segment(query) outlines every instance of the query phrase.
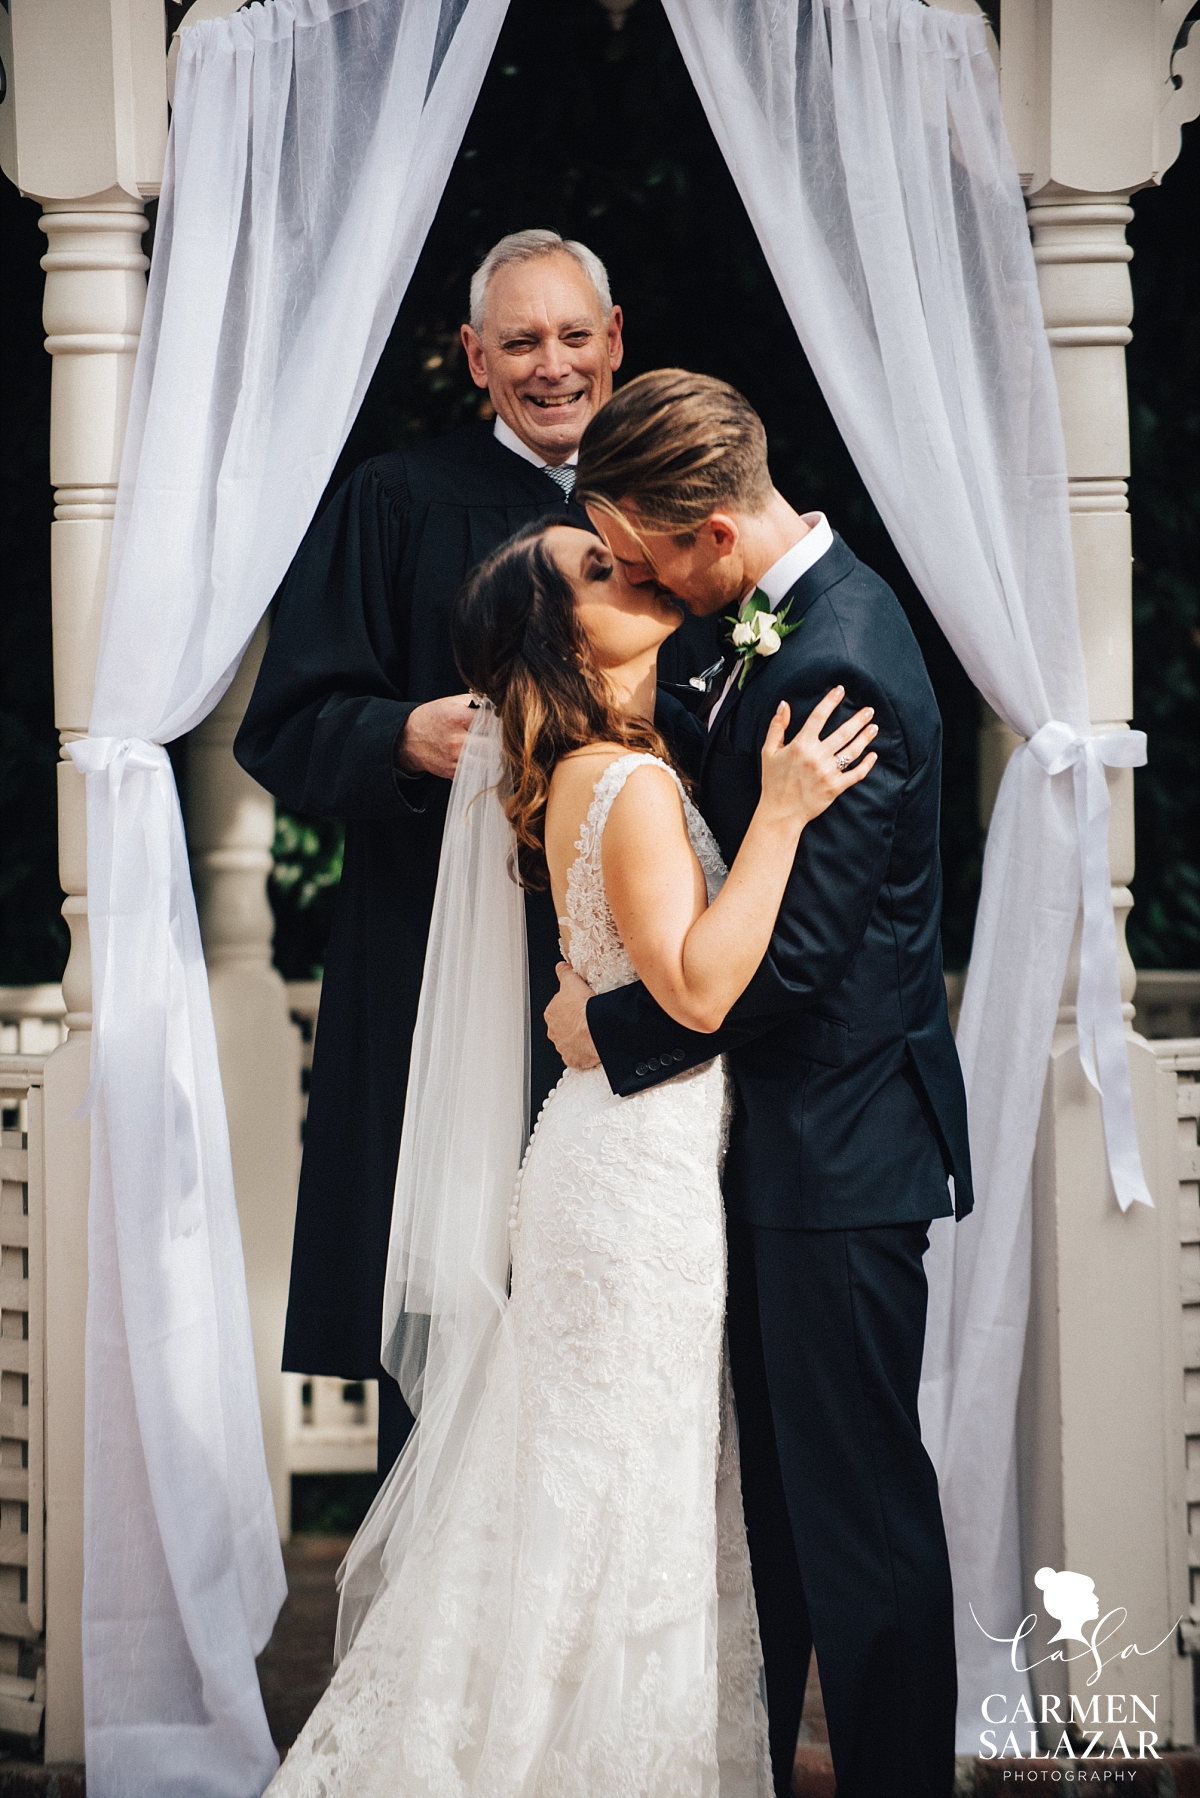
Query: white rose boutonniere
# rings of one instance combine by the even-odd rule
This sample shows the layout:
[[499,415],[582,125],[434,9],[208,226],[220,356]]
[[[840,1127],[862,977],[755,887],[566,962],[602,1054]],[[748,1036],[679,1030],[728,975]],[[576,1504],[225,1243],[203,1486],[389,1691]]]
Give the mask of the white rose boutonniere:
[[799,624],[787,624],[786,618],[791,602],[787,603],[777,612],[771,610],[770,602],[760,589],[756,589],[742,603],[736,617],[729,617],[728,622],[733,626],[729,637],[741,660],[741,668],[738,678],[739,691],[743,687],[758,657],[771,656],[778,652],[785,637],[798,628]]

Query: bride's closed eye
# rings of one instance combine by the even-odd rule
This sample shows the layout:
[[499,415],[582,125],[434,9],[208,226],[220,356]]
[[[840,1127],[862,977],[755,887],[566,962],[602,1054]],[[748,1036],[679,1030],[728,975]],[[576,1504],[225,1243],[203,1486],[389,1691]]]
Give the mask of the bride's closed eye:
[[613,564],[592,560],[585,571],[585,578],[589,581],[607,581],[613,575]]

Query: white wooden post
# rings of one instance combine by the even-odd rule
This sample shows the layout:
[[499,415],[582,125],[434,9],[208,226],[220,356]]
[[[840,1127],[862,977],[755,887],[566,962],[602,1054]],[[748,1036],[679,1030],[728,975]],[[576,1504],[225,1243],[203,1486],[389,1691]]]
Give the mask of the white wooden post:
[[[1193,1740],[1191,1664],[1177,1650],[1171,1626],[1187,1609],[1177,1175],[1162,1075],[1148,1046],[1128,1032],[1139,1141],[1157,1209],[1118,1210],[1108,1178],[1099,1101],[1080,1070],[1074,1006],[1077,966],[1073,957],[1054,1039],[1034,1172],[1033,1284],[1021,1397],[1020,1492],[1026,1608],[1037,1605],[1032,1575],[1044,1563],[1093,1577],[1103,1613],[1123,1605],[1130,1615],[1120,1643],[1170,1641],[1133,1676],[1124,1662],[1102,1689],[1159,1693],[1159,1740]],[[1004,114],[1030,203],[1035,252],[1066,437],[1072,529],[1091,718],[1097,730],[1123,727],[1132,715],[1131,557],[1127,500],[1129,450],[1124,355],[1133,310],[1124,233],[1130,192],[1157,178],[1175,155],[1189,97],[1170,80],[1174,35],[1187,9],[1160,0],[1003,0],[1000,40]],[[1128,1019],[1135,975],[1123,941],[1134,863],[1132,771],[1110,774],[1113,809],[1109,850]],[[1046,1663],[1034,1676],[1038,1689],[1090,1703],[1085,1666]]]
[[[121,444],[144,295],[144,259],[140,240],[147,224],[140,204],[110,200],[105,207],[47,204],[41,227],[47,232],[45,322],[52,356],[51,479],[57,493],[51,558],[56,722],[63,745],[87,733]],[[91,1016],[90,964],[87,927],[86,826],[83,778],[65,758],[59,762],[59,868],[72,947],[63,979],[69,1040],[50,1057],[45,1069],[46,1163],[46,1508],[47,1758],[82,1759],[82,1672],[80,1622],[83,1564],[83,1482],[84,1326],[87,1298],[88,1125],[70,1120],[88,1084]]]
[[186,802],[189,845],[216,1027],[251,1312],[264,1440],[281,1537],[290,1534],[290,1481],[285,1440],[284,1385],[281,1363],[300,1153],[300,1033],[290,1018],[285,985],[272,964],[273,918],[266,894],[274,832],[274,801],[236,763],[231,750],[266,645],[267,623],[262,621],[222,702],[189,737]]
[[[12,0],[6,61],[7,92],[0,110],[0,156],[5,174],[44,206],[47,349],[53,357],[50,476],[57,493],[51,562],[56,722],[63,744],[87,732],[121,449],[145,293],[143,197],[158,192],[166,129],[163,17],[154,0]],[[72,947],[63,983],[69,1036],[45,1066],[45,1336],[47,1761],[83,1759],[82,1653],[84,1324],[87,1296],[88,1125],[69,1121],[88,1083],[91,1008],[86,906],[86,843],[83,779],[65,758],[59,765],[60,874]]]

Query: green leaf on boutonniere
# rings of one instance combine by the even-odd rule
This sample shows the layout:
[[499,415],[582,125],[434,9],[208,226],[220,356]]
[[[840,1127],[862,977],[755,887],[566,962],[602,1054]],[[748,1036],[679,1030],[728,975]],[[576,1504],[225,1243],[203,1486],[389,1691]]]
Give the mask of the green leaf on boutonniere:
[[742,603],[736,615],[727,615],[726,621],[732,627],[728,636],[742,662],[737,684],[740,692],[759,659],[777,653],[785,637],[800,627],[801,620],[791,624],[785,622],[792,603],[790,599],[777,611],[772,610],[770,600],[757,587]]

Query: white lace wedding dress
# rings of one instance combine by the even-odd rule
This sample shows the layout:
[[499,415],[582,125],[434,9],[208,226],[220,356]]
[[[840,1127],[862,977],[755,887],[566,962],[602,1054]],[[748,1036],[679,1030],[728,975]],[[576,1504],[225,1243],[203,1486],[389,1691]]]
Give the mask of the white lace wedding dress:
[[[529,1147],[513,1206],[510,1326],[496,1341],[475,1435],[438,1526],[410,1544],[269,1791],[270,1798],[660,1798],[765,1798],[772,1792],[758,1630],[743,1519],[731,1392],[723,1358],[725,1258],[719,1179],[726,1111],[724,1064],[716,1060],[630,1098],[613,1097],[603,1071],[567,1072],[545,1105]],[[633,770],[654,758],[636,753],[614,761],[598,781],[567,884],[568,958],[595,990],[609,990],[636,978],[605,900],[599,845],[611,804]],[[685,795],[688,830],[712,897],[726,873],[709,830]]]

